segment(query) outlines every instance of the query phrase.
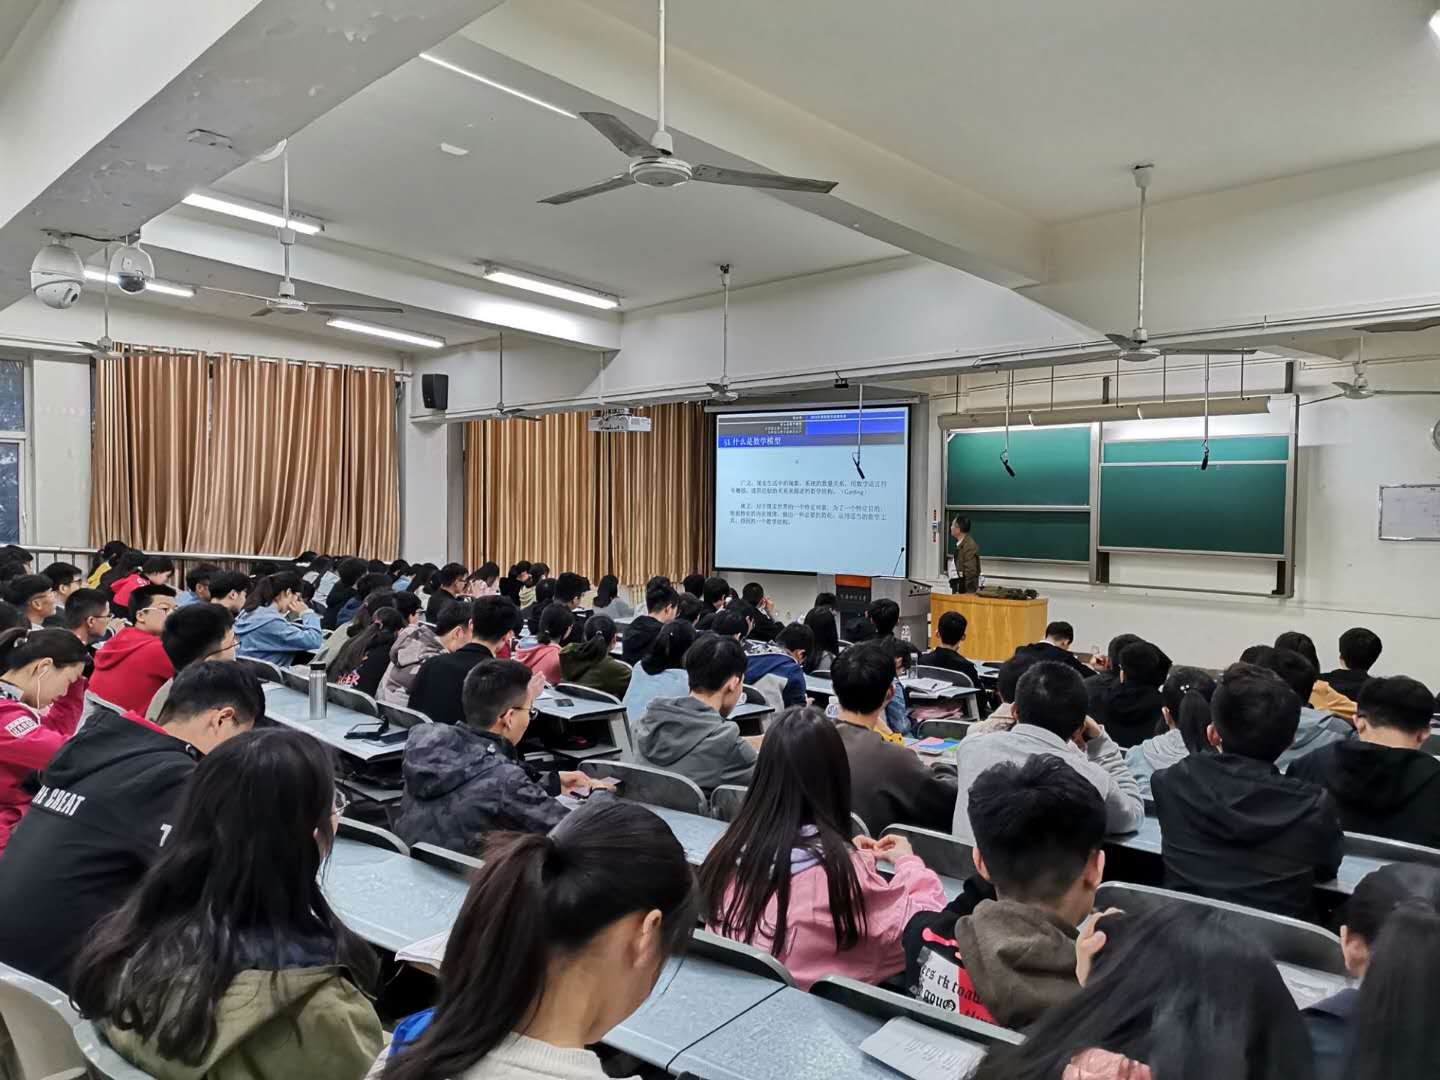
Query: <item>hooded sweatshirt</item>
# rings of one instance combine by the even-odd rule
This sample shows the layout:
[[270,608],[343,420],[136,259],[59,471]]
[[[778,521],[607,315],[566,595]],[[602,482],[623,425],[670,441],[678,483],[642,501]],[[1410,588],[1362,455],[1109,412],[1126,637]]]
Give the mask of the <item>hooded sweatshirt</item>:
[[267,661],[284,667],[293,664],[297,652],[315,653],[325,643],[319,616],[308,609],[298,621],[291,621],[272,605],[267,604],[242,613],[234,623],[238,655]]
[[377,701],[407,707],[416,676],[424,661],[445,651],[435,631],[434,628],[422,623],[403,629],[390,650],[390,664],[383,675],[377,694]]
[[625,630],[622,639],[622,659],[633,666],[638,664],[648,653],[662,626],[658,620],[648,614],[635,617]]
[[756,687],[764,697],[767,703],[777,714],[787,707],[806,704],[806,684],[804,672],[799,663],[782,649],[751,640],[744,643],[747,660],[745,682]]
[[1163,703],[1160,691],[1154,687],[1132,682],[1118,682],[1105,700],[1106,717],[1103,723],[1106,733],[1122,750],[1131,747],[1153,736],[1163,717],[1161,710]]
[[40,776],[40,786],[28,813],[14,831],[0,861],[0,961],[68,991],[70,962],[97,921],[122,903],[156,857],[173,820],[172,812],[201,755],[193,747],[133,713],[126,717],[101,709],[57,752]]
[[157,690],[175,675],[174,667],[158,636],[135,627],[127,627],[96,652],[94,673],[91,678],[89,688],[94,695],[125,710],[131,710],[144,714]]
[[1013,900],[982,901],[971,915],[957,919],[954,932],[958,955],[979,997],[1000,1025],[1017,1029],[1029,1025],[1047,1009],[1063,1003],[1080,991],[1075,972],[1077,928],[1049,912]]
[[139,572],[135,572],[113,583],[111,592],[114,604],[123,608],[129,608],[132,593],[138,588],[149,583],[149,579]]
[[18,689],[7,683],[0,683],[0,851],[5,847],[13,830],[31,803],[32,790],[29,780],[34,773],[45,767],[67,739],[74,734],[83,710],[86,681],[83,677],[75,680],[67,691],[41,713],[20,700]]
[[1268,762],[1224,752],[1191,755],[1152,777],[1153,794],[1161,829],[1165,887],[1302,919],[1312,915],[1314,885],[1334,879],[1343,855],[1343,834],[1333,801],[1322,788],[1298,778],[1283,776]]
[[1297,732],[1291,745],[1275,763],[1281,771],[1289,771],[1289,767],[1295,762],[1325,746],[1355,738],[1356,732],[1349,722],[1336,715],[1309,707],[1302,707]]
[[1294,762],[1286,774],[1325,787],[1337,805],[1342,826],[1348,831],[1383,837],[1440,849],[1440,761],[1422,750],[1390,747],[1366,742],[1358,739],[1330,744]]
[[501,830],[546,833],[569,813],[553,796],[558,794],[558,775],[544,776],[521,761],[513,745],[499,734],[474,730],[465,724],[422,724],[411,728],[403,758],[404,793],[393,829],[407,844],[426,842],[468,854],[479,855],[484,833]]
[[668,668],[654,675],[646,671],[643,663],[633,667],[628,688],[622,699],[632,726],[639,721],[653,701],[659,698],[670,698],[687,696],[689,690],[688,675],[682,667]]
[[560,652],[558,660],[559,673],[563,681],[599,690],[623,699],[631,680],[631,671],[625,664],[610,656],[604,638],[596,636],[585,641],[568,644]]
[[1152,799],[1152,778],[1155,773],[1167,768],[1186,757],[1190,752],[1184,741],[1182,733],[1177,729],[1171,728],[1161,735],[1151,737],[1130,748],[1126,755],[1126,765],[1135,776],[1143,799]]
[[560,657],[561,645],[553,642],[519,648],[514,658],[531,670],[543,674],[547,682],[553,685],[564,681],[561,672]]
[[633,727],[636,754],[638,761],[686,776],[707,792],[722,784],[750,785],[758,754],[753,746],[743,740],[737,725],[722,718],[717,710],[691,696],[676,698],[657,698]]

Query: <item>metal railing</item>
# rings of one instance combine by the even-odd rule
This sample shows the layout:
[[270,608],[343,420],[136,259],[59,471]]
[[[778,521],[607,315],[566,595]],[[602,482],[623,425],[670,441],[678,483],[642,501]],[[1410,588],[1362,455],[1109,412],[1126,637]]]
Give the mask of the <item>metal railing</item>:
[[[289,562],[297,553],[282,555],[164,551],[145,550],[147,555],[162,555],[175,560],[178,580],[183,582],[184,574],[193,564],[210,564],[229,570],[248,570],[251,563],[258,561]],[[94,570],[95,548],[58,545],[28,544],[23,546],[35,556],[34,566],[37,571],[54,562],[61,561],[73,563],[87,570]]]

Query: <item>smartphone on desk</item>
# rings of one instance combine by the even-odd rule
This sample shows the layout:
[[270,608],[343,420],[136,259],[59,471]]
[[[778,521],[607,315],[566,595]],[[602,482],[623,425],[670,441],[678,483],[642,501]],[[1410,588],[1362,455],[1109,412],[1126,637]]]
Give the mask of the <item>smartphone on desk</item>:
[[581,800],[587,799],[596,792],[607,791],[619,797],[623,790],[625,780],[617,778],[603,778],[609,783],[614,785],[610,788],[600,787],[587,787],[573,791],[569,794]]
[[373,741],[388,745],[406,741],[408,737],[408,729],[401,727],[392,728],[386,720],[378,720],[373,722],[365,722],[354,725],[344,735],[345,739]]

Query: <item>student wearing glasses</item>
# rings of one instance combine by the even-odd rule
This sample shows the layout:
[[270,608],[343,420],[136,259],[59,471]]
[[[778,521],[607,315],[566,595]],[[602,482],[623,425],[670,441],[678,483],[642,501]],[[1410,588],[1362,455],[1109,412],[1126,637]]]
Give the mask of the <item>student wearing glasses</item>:
[[96,696],[125,710],[133,710],[143,715],[160,687],[174,677],[175,668],[162,643],[161,636],[167,619],[176,609],[176,591],[168,585],[151,585],[136,588],[131,595],[135,624],[124,629],[96,652],[95,669],[89,689]]

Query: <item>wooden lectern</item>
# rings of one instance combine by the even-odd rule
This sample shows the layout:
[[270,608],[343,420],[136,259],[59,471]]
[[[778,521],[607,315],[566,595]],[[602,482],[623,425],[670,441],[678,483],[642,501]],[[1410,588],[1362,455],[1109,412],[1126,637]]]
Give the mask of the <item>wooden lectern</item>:
[[1044,598],[1029,600],[1014,600],[986,597],[973,594],[957,594],[932,592],[930,599],[930,644],[932,648],[939,643],[938,623],[941,616],[948,611],[960,612],[967,620],[966,638],[961,647],[962,653],[973,660],[1002,661],[1009,659],[1019,646],[1043,640],[1048,621],[1048,601]]

